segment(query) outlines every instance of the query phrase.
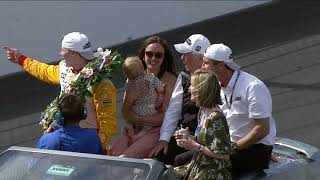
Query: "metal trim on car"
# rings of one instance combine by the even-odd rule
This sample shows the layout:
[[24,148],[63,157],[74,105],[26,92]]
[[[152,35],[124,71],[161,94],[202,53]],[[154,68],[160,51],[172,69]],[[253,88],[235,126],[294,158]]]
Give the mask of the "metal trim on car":
[[315,160],[317,154],[319,154],[319,149],[315,147],[308,144],[303,143],[298,141],[292,140],[290,139],[277,137],[276,140],[275,145],[278,145],[293,149],[304,154],[310,159]]

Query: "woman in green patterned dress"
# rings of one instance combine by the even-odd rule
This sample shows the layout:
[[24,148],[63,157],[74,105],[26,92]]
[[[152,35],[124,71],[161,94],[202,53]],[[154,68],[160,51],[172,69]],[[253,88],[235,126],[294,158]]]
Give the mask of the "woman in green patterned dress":
[[178,180],[183,180],[187,179],[190,180],[231,179],[231,163],[229,159],[229,156],[232,151],[228,126],[225,116],[219,107],[221,103],[220,90],[220,85],[214,73],[207,70],[199,69],[192,75],[190,88],[191,94],[191,100],[195,101],[200,108],[198,119],[198,125],[194,137],[187,133],[187,138],[182,138],[179,136],[179,130],[175,133],[178,145],[184,148],[195,152],[191,160],[188,164],[174,168]]

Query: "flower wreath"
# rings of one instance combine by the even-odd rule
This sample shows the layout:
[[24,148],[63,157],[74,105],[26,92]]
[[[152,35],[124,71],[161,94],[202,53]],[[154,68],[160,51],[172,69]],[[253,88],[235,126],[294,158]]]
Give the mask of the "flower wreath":
[[[92,88],[96,84],[100,82],[105,79],[112,79],[113,75],[118,71],[124,60],[120,53],[116,51],[111,53],[110,50],[103,51],[102,47],[97,49],[96,55],[97,57],[91,61],[79,72],[71,83],[71,88],[72,86],[71,92],[75,93],[83,98],[86,96],[92,96]],[[43,131],[47,130],[55,119],[56,115],[58,111],[58,100],[59,96],[57,96],[46,108],[41,114],[41,120],[39,124],[41,126],[41,130]]]

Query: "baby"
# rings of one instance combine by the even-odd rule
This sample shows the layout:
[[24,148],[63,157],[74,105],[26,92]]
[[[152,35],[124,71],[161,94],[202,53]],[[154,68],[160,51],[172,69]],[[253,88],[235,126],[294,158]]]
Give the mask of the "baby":
[[[127,82],[125,85],[125,89],[132,85],[138,84],[145,81],[149,83],[148,89],[146,93],[136,99],[132,106],[132,110],[139,116],[149,116],[156,115],[161,108],[163,103],[164,84],[153,74],[146,74],[141,60],[137,57],[128,57],[124,62],[122,66],[123,72],[127,78]],[[122,152],[126,150],[130,145],[148,133],[148,132],[153,130],[153,127],[135,123],[132,123],[125,120],[125,123],[122,134],[114,143],[112,146],[112,154],[117,156],[121,156]]]
[[126,88],[131,85],[138,84],[145,81],[148,81],[149,83],[148,91],[142,96],[137,99],[134,103],[132,109],[134,112],[140,116],[149,116],[158,114],[157,109],[162,106],[164,87],[163,83],[153,74],[146,74],[142,63],[139,57],[127,57],[122,66],[123,71],[128,80],[126,84],[125,83],[125,88]]

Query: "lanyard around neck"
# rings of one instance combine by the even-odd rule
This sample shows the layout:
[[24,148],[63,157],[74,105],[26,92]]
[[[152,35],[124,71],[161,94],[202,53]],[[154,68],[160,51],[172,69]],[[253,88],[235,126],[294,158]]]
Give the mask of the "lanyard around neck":
[[236,71],[238,72],[236,78],[235,82],[233,86],[230,98],[230,103],[229,105],[228,99],[226,95],[227,94],[224,94],[225,100],[229,110],[231,109],[232,104],[233,100],[231,99],[233,99],[233,95],[234,89],[238,80],[238,79],[240,75],[240,71]]
[[199,112],[198,113],[198,117],[197,119],[198,123],[194,134],[196,137],[199,133],[202,127],[203,116],[205,116],[205,115],[208,110],[207,108],[200,108]]

